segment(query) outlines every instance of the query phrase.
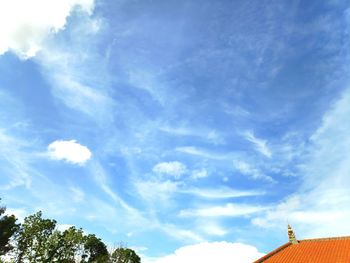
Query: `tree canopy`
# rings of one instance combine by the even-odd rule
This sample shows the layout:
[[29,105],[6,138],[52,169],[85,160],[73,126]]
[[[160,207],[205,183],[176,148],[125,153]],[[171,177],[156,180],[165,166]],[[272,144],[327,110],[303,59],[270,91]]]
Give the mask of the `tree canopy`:
[[111,262],[116,263],[140,263],[141,261],[140,257],[135,253],[135,251],[129,248],[125,248],[122,247],[115,249],[111,255]]
[[[84,231],[73,226],[63,231],[58,230],[56,220],[43,218],[41,211],[26,217],[22,224],[17,223],[17,218],[13,215],[4,215],[6,210],[5,207],[0,207],[0,262],[9,262],[52,263],[52,262],[65,263],[141,263],[140,258],[133,249],[119,247],[110,254],[106,246],[101,239],[92,234],[85,234]],[[6,260],[2,256],[6,256]]]
[[6,208],[4,207],[0,207],[0,256],[4,255],[13,249],[13,247],[10,243],[11,239],[16,232],[18,231],[19,227],[19,226],[16,222],[17,220],[15,216],[13,215],[10,216],[4,215]]

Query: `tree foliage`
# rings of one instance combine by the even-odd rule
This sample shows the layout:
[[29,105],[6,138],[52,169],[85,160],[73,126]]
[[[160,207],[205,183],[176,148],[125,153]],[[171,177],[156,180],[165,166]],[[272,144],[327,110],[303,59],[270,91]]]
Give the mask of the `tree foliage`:
[[111,255],[111,262],[116,263],[140,263],[141,261],[140,257],[137,255],[135,251],[129,248],[125,248],[121,247],[116,249],[115,249],[113,253]]
[[13,215],[9,216],[6,215],[2,215],[5,213],[6,209],[5,207],[0,207],[0,256],[4,255],[13,249],[13,247],[10,243],[11,239],[18,230],[19,226],[16,222],[17,218]]
[[84,249],[84,236],[83,231],[72,226],[63,232],[57,231],[54,232],[51,239],[50,238],[50,243],[51,247],[56,249],[54,254],[51,255],[50,262],[59,262],[66,263],[75,262],[78,257],[83,257]]
[[[82,229],[78,229],[73,226],[63,231],[57,230],[57,221],[49,219],[43,219],[41,210],[38,212],[25,218],[22,224],[17,224],[15,216],[2,216],[6,209],[0,206],[0,256],[4,255],[14,260],[10,262],[49,263],[55,262],[60,263],[110,263],[114,262],[119,263],[140,263],[140,258],[132,249],[124,248],[118,248],[110,255],[106,246],[101,239],[92,234],[85,234]],[[0,257],[0,263],[5,262]],[[6,254],[12,250],[11,254]]]
[[92,262],[99,263],[108,262],[109,258],[109,254],[106,245],[98,238],[93,234],[89,234],[85,239],[84,248],[86,257],[87,255],[89,259],[85,262]]
[[56,252],[57,248],[54,244],[56,240],[58,246],[59,242],[57,236],[58,234],[55,230],[56,224],[56,220],[44,219],[42,218],[42,214],[39,210],[39,212],[25,218],[23,224],[22,224],[18,234],[17,241],[18,256],[17,259],[18,262],[26,261],[33,262],[50,262],[49,260],[53,258],[53,256]]

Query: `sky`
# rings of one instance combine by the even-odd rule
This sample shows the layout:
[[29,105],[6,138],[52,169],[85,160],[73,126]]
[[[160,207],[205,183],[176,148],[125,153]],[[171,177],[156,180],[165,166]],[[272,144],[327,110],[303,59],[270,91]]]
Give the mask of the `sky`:
[[298,239],[350,235],[350,81],[350,3],[346,0],[261,0],[215,0],[0,0],[0,195],[9,212],[21,219],[41,209],[44,217],[56,219],[61,228],[74,225],[98,236],[111,247],[122,243],[136,250],[145,263],[187,263],[196,258],[200,262],[249,262],[287,242],[287,222],[292,225]]

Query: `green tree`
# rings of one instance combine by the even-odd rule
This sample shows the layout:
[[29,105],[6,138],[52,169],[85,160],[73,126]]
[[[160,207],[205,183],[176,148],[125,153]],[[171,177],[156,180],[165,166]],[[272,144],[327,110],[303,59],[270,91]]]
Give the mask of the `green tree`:
[[18,230],[19,226],[16,222],[17,218],[13,215],[9,216],[5,215],[3,216],[4,212],[5,214],[6,208],[4,207],[0,207],[0,256],[4,255],[13,249],[12,245],[10,243],[11,239]]
[[84,243],[85,237],[84,239],[83,231],[72,226],[68,229],[63,232],[57,231],[57,230],[53,232],[48,241],[49,246],[48,247],[49,256],[48,258],[48,262],[53,262],[68,263],[75,262],[78,257],[83,255],[84,251]]
[[85,235],[82,229],[78,229],[73,226],[62,232],[57,229],[55,220],[41,218],[43,217],[41,211],[38,212],[25,218],[22,225],[16,223],[16,218],[13,216],[2,216],[5,211],[5,207],[0,207],[0,256],[5,254],[12,249],[9,241],[13,238],[15,246],[14,262],[45,263],[74,263],[78,262],[83,263],[140,263],[140,257],[131,249],[122,247],[118,248],[110,255],[105,244],[93,234]]
[[42,218],[42,214],[40,211],[36,213],[25,218],[23,223],[18,233],[17,240],[17,247],[18,251],[17,260],[19,262],[25,261],[42,263],[43,262],[52,262],[51,260],[54,256],[58,247],[51,245],[53,244],[52,239],[53,237],[57,239],[57,246],[60,244],[58,240],[59,233],[55,231],[56,224],[56,220],[44,219]]
[[50,263],[52,262],[67,263],[82,262],[93,263],[109,263],[109,254],[105,244],[93,234],[88,235],[84,235],[83,230],[71,227],[62,232],[56,229],[56,220],[44,219],[43,220],[41,211],[36,213],[36,214],[26,217],[19,231],[16,239],[17,243],[17,253],[16,262]]
[[138,256],[134,250],[127,248],[120,247],[120,248],[115,249],[111,256],[111,262],[116,263],[140,263],[141,261],[140,257]]
[[109,254],[106,245],[98,238],[93,234],[88,234],[90,235],[86,236],[84,245],[85,253],[84,262],[95,263],[107,263],[109,260]]
[[17,262],[21,262],[25,261],[39,263],[49,263],[53,262],[66,263],[73,263],[77,261],[79,257],[84,258],[86,238],[83,233],[82,229],[76,229],[75,227],[71,227],[62,232],[56,229],[56,220],[44,219],[43,220],[41,211],[36,213],[36,214],[26,217],[22,226],[18,233],[17,240]]

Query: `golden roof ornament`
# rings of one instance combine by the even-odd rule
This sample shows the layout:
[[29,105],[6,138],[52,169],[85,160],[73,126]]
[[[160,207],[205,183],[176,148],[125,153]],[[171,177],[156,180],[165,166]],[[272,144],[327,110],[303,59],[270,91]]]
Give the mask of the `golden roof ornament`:
[[293,230],[289,224],[288,225],[288,234],[289,242],[293,244],[298,244],[298,242],[296,238]]

